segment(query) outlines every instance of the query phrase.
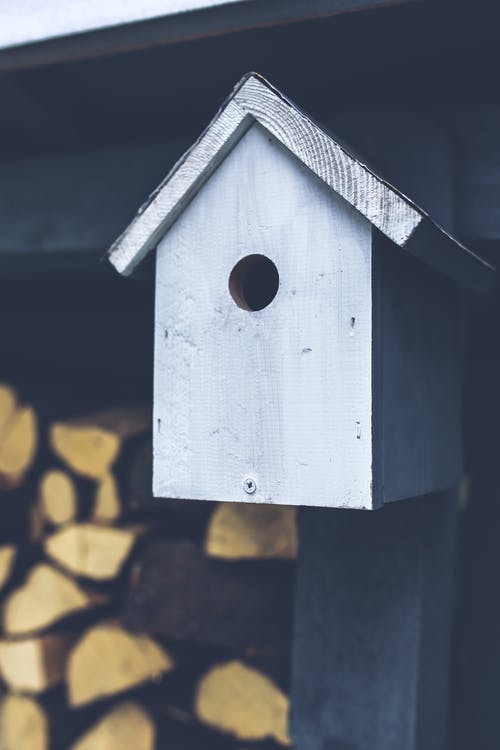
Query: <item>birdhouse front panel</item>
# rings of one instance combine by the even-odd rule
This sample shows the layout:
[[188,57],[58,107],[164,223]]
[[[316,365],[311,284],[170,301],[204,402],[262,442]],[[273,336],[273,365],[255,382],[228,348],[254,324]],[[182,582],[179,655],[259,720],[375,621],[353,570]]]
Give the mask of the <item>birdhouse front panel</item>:
[[154,495],[161,497],[370,508],[372,502],[372,224],[311,172],[296,157],[258,124],[252,125],[158,243],[156,267],[154,449]]

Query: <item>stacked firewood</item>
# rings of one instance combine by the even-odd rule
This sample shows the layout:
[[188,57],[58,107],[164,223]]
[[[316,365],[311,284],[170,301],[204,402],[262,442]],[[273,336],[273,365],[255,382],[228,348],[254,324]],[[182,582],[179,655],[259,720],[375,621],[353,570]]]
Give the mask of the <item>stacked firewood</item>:
[[38,424],[34,408],[20,403],[12,387],[0,386],[0,510],[3,516],[0,555],[1,638],[0,643],[0,749],[5,750],[107,750],[168,748],[172,750],[251,750],[269,750],[290,746],[288,685],[296,528],[293,508],[160,500],[151,497],[152,454],[149,410],[131,408],[115,409],[79,419]]

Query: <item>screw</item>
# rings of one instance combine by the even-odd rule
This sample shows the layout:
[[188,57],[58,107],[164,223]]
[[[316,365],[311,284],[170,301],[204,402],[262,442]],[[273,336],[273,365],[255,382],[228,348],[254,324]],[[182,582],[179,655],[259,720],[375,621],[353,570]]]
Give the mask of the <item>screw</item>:
[[243,488],[246,493],[251,495],[255,493],[257,488],[257,484],[253,478],[247,477],[249,478],[244,479],[243,484]]

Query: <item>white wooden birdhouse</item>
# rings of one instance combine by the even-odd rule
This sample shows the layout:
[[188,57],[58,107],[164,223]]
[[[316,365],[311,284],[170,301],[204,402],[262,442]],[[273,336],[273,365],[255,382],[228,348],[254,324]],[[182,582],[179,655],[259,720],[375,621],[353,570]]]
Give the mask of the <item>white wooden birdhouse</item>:
[[492,267],[446,234],[418,207],[363,164],[262,78],[253,74],[243,79],[203,134],[177,164],[110,250],[110,260],[121,274],[131,274],[148,252],[156,248],[154,443],[154,495],[163,497],[365,508],[454,486],[461,478],[461,403],[460,287],[481,291],[493,283]]

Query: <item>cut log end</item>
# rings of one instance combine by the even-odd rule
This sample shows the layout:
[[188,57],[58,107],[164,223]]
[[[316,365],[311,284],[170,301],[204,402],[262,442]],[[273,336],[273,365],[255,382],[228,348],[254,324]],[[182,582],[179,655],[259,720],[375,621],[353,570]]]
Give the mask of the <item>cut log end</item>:
[[21,635],[34,632],[46,628],[64,617],[79,611],[85,610],[105,601],[105,597],[101,595],[88,593],[79,587],[73,580],[49,565],[42,563],[34,567],[28,576],[24,584],[10,594],[4,605],[3,617],[4,631],[10,635]]
[[115,578],[120,572],[131,551],[139,532],[137,528],[129,529],[120,529],[91,524],[84,523],[68,525],[57,531],[46,539],[44,546],[46,554],[57,563],[75,575],[102,581]]
[[140,636],[129,633],[116,624],[109,623],[99,625],[89,630],[76,645],[71,653],[68,661],[67,680],[69,702],[74,708],[108,696],[116,694],[160,677],[174,668],[173,660],[156,642],[145,636]]
[[49,750],[49,724],[45,713],[41,706],[32,698],[17,694],[11,694],[4,697],[0,703],[0,749],[5,750]]
[[27,472],[32,466],[36,452],[38,440],[38,432],[37,421],[34,409],[30,406],[24,406],[14,410],[3,426],[0,435],[0,482],[3,487],[10,488],[18,486]]
[[6,384],[0,383],[0,442],[2,441],[8,425],[15,412],[17,405],[17,396],[15,390]]
[[133,750],[154,750],[156,733],[154,721],[149,713],[138,704],[128,701],[115,707],[100,720],[73,745],[71,750],[123,750],[123,748],[133,748]]
[[121,514],[121,502],[118,489],[117,482],[112,474],[106,474],[100,481],[97,487],[93,512],[93,519],[98,522],[105,523],[115,522]]
[[72,470],[90,479],[97,480],[107,473],[118,456],[120,441],[116,435],[98,427],[69,425],[57,423],[52,426],[50,433],[51,446],[56,455]]
[[59,470],[49,470],[42,476],[39,487],[39,498],[42,514],[45,520],[54,525],[61,525],[69,522],[75,519],[78,511],[78,501],[77,492],[74,481],[66,472]]
[[7,583],[10,577],[15,561],[17,554],[17,548],[12,545],[0,546],[0,589],[2,589]]
[[226,559],[267,559],[271,558],[294,559],[297,553],[296,507],[229,503],[221,503],[215,509],[210,520],[205,541],[205,551],[209,556]]
[[49,689],[60,683],[64,678],[66,658],[72,639],[69,634],[53,634],[29,639],[10,641],[0,641],[0,669],[3,679],[11,690],[32,693],[39,693]]
[[288,728],[289,699],[268,677],[238,661],[233,661],[213,668],[200,680],[195,700],[195,712],[200,721],[214,728],[231,735],[241,741],[257,741],[270,738],[287,747],[291,744]]
[[117,458],[125,440],[136,435],[143,433],[150,429],[151,419],[149,410],[139,409],[117,409],[97,414],[91,417],[66,423],[54,423],[50,430],[50,441],[53,451],[66,465],[77,473],[94,480],[100,480],[107,474]]

